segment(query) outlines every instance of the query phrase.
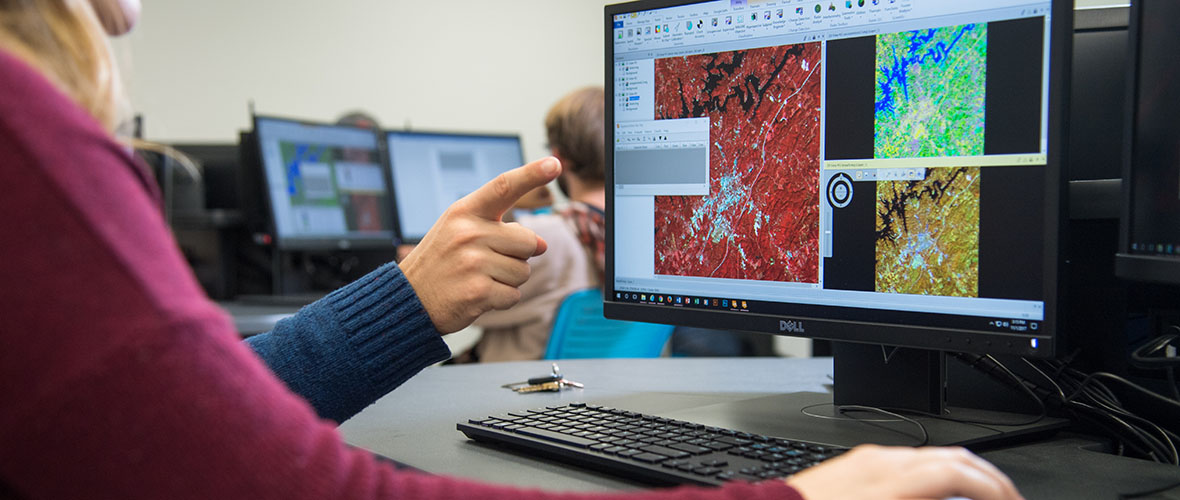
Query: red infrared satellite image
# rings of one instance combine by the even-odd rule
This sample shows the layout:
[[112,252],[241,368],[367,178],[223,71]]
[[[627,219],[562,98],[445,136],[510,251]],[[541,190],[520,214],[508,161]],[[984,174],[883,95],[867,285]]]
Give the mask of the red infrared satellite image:
[[706,117],[710,118],[710,187],[708,196],[655,196],[655,270],[656,274],[792,282],[818,283],[820,94],[820,43],[803,44],[655,60],[655,120]]

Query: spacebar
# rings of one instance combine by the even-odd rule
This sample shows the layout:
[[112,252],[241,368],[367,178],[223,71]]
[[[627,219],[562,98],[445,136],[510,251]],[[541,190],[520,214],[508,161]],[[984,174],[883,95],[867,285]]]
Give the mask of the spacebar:
[[529,427],[522,427],[513,432],[550,441],[553,441],[581,448],[597,443],[597,441],[537,428]]

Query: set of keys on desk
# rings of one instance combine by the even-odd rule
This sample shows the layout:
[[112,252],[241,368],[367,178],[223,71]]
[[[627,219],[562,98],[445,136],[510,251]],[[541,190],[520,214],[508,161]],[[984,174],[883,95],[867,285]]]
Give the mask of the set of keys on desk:
[[568,388],[584,388],[584,384],[565,379],[556,363],[552,363],[551,374],[543,376],[530,378],[526,381],[501,385],[504,388],[508,388],[518,393],[545,392],[556,392]]

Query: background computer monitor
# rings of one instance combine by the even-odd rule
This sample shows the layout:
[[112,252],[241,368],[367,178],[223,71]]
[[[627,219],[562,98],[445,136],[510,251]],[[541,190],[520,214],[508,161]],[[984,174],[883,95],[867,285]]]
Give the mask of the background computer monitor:
[[1116,271],[1119,276],[1136,280],[1180,285],[1180,130],[1175,117],[1180,116],[1180,67],[1176,66],[1174,52],[1180,41],[1180,32],[1176,31],[1174,21],[1180,17],[1180,4],[1170,1],[1136,1],[1131,9],[1130,34],[1132,80],[1129,86],[1124,183],[1125,201],[1119,254],[1116,260]]
[[448,206],[503,172],[523,164],[521,143],[518,135],[502,135],[391,131],[386,133],[389,166],[396,193],[396,210],[402,241],[412,243],[419,241]]
[[1118,179],[1121,175],[1123,155],[1123,136],[1121,132],[1125,114],[1124,105],[1127,89],[1127,32],[1128,6],[1107,6],[1105,7],[1079,9],[1075,11],[1070,84],[1068,155],[1064,170],[1069,180]]
[[[733,2],[640,2],[606,7],[607,165],[607,273],[605,313],[612,318],[733,329],[924,349],[911,362],[877,346],[846,357],[836,350],[836,402],[857,403],[863,387],[886,396],[875,405],[905,407],[912,392],[921,406],[938,411],[944,389],[942,350],[1052,357],[1058,344],[1060,241],[1062,230],[1063,88],[1069,60],[1071,1],[900,2],[848,2],[784,8]],[[873,362],[874,351],[878,363],[903,372],[897,377],[870,372],[840,359]]]
[[269,205],[274,245],[281,250],[316,250],[378,248],[393,248],[395,235],[391,185],[383,160],[377,133],[368,129],[263,116],[255,116],[254,129],[262,173],[262,189]]

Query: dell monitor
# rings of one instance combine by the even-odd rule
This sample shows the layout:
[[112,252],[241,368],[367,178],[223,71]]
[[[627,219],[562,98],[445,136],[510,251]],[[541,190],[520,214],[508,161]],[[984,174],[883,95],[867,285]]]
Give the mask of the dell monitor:
[[340,125],[307,122],[264,116],[255,116],[254,128],[262,172],[263,191],[269,204],[274,244],[281,251],[313,250],[390,249],[394,247],[395,229],[392,213],[392,195],[391,184],[384,166],[377,133],[372,130]]
[[1116,273],[1121,277],[1141,281],[1180,285],[1180,131],[1175,118],[1180,115],[1180,102],[1176,97],[1180,91],[1180,70],[1175,63],[1174,51],[1180,39],[1173,22],[1180,16],[1180,4],[1170,1],[1136,1],[1131,9],[1130,36],[1132,77],[1129,85],[1123,184],[1124,198],[1120,252],[1116,259]]
[[[1061,153],[1072,2],[1041,0],[940,1],[924,0],[863,0],[798,3],[732,0],[697,2],[644,0],[606,7],[607,235],[605,314],[611,318],[828,339],[853,347],[852,355],[836,350],[835,403],[911,408],[944,414],[945,351],[1051,358],[1059,347],[1059,242],[1063,225]],[[895,357],[895,347],[918,348],[913,358]],[[953,437],[933,442],[971,442],[974,437]],[[865,368],[871,363],[884,364],[882,373]]]
[[396,211],[403,242],[414,243],[420,241],[442,213],[453,203],[500,174],[522,164],[522,150],[519,135],[486,135],[397,131],[386,132],[389,166],[396,192]]

